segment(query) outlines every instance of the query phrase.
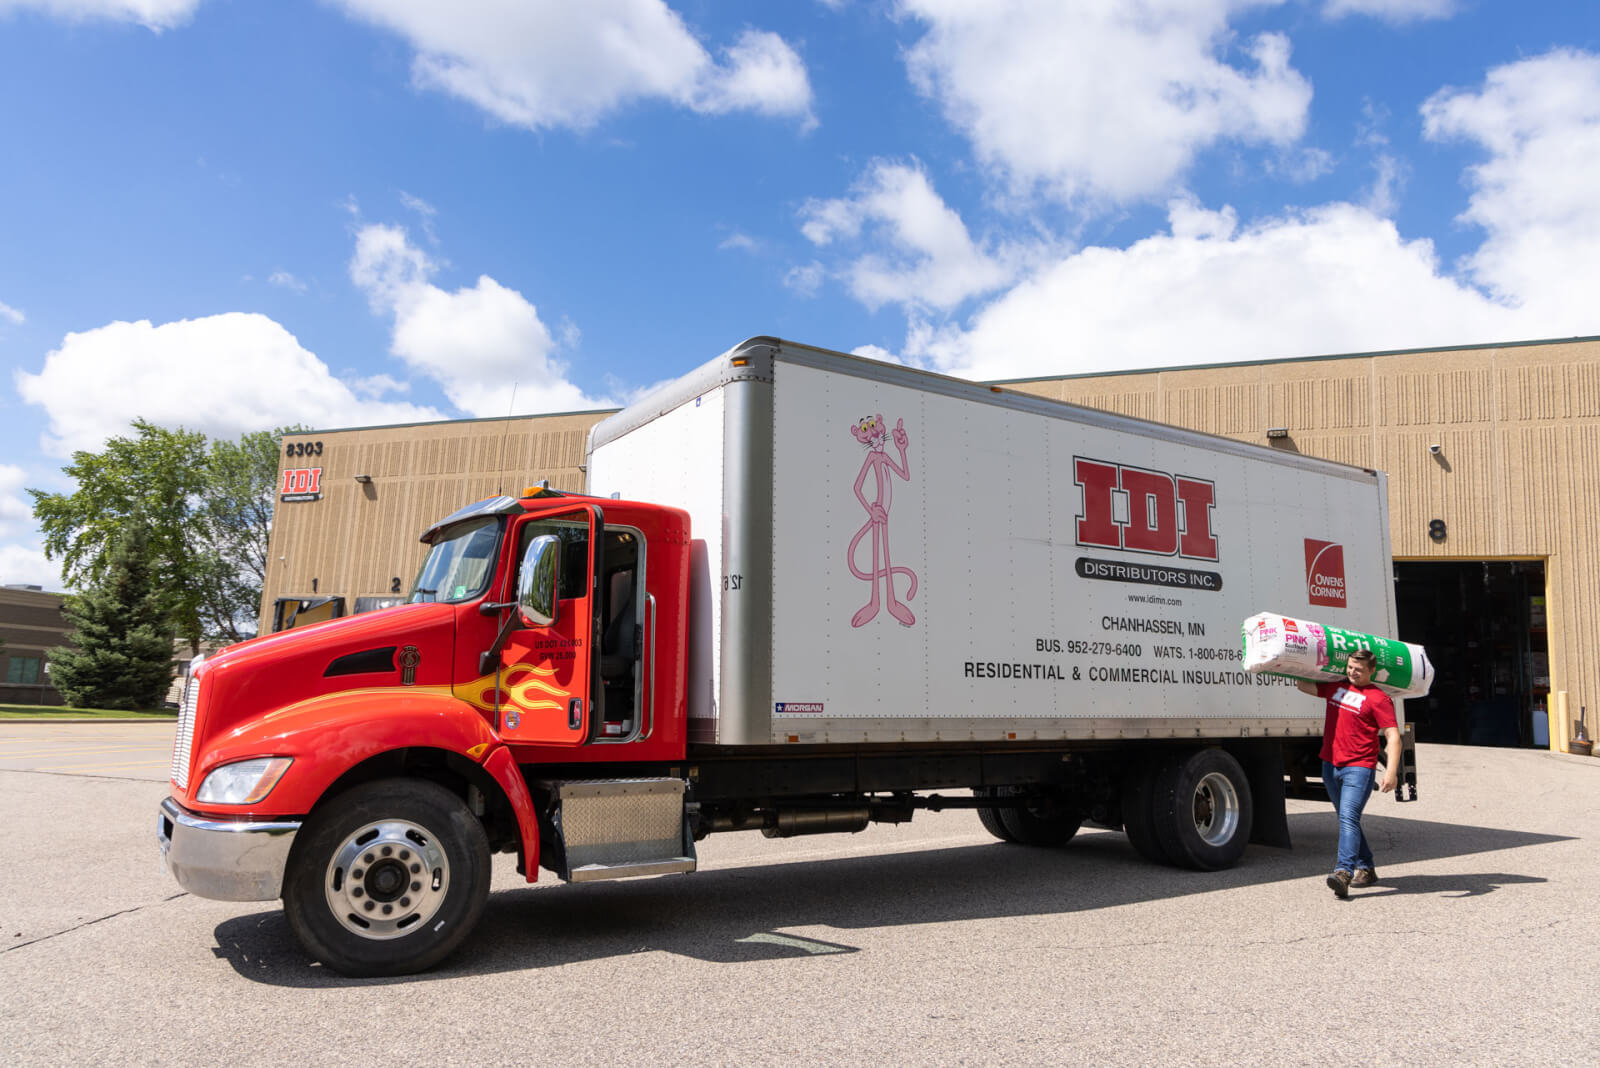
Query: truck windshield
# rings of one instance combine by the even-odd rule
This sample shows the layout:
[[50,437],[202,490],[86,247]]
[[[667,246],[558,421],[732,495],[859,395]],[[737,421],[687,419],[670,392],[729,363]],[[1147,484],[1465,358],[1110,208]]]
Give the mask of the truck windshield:
[[500,516],[486,516],[465,521],[444,530],[433,544],[410,593],[409,602],[457,602],[472,599],[483,592],[492,576],[502,520]]

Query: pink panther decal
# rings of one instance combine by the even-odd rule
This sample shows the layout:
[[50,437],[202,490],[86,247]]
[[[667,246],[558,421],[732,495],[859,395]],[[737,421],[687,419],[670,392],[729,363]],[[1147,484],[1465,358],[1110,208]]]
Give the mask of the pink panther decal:
[[[870,601],[852,615],[852,626],[860,628],[875,618],[880,608],[880,579],[888,613],[907,628],[915,623],[915,617],[908,607],[895,597],[894,582],[895,575],[904,575],[910,580],[904,600],[914,599],[918,582],[916,574],[908,567],[891,565],[888,530],[889,511],[892,503],[892,473],[907,481],[910,477],[906,452],[909,440],[900,418],[891,434],[899,455],[898,465],[887,453],[884,446],[889,434],[882,414],[864,418],[851,427],[851,433],[868,451],[854,486],[854,492],[868,516],[867,521],[851,540],[846,555],[851,574],[872,584]],[[872,541],[872,571],[864,571],[857,566],[857,547],[870,532]],[[875,478],[875,494],[871,500],[862,490],[870,474]]]

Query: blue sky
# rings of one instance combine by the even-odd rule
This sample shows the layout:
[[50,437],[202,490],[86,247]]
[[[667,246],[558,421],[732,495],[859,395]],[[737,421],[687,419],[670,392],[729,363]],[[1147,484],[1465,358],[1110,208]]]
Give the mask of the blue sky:
[[1475,0],[787,0],[770,3],[676,0],[0,0],[0,582],[62,587],[56,565],[44,559],[25,488],[68,489],[61,465],[140,418],[225,436],[291,423],[325,428],[508,413],[550,411],[612,406],[754,334],[770,334],[971,377],[999,378],[1600,334],[1600,7],[1587,0],[1512,4]]

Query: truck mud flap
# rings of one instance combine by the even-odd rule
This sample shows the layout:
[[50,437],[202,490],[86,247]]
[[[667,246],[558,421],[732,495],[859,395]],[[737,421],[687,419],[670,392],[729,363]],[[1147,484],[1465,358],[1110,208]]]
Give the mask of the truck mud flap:
[[540,783],[552,801],[551,826],[556,836],[547,858],[556,874],[572,883],[695,871],[697,860],[685,813],[683,779],[664,778],[567,781]]
[[1396,801],[1404,802],[1417,800],[1417,777],[1416,744],[1413,726],[1409,721],[1402,732],[1402,751],[1399,778],[1395,792]]

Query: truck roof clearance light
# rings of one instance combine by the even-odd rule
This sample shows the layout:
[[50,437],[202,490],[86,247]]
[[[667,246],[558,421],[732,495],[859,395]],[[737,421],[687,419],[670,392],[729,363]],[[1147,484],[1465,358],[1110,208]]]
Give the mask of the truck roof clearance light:
[[551,488],[547,480],[535,485],[523,488],[521,495],[522,499],[549,497],[561,497],[571,495],[561,491]]
[[268,757],[255,759],[224,765],[213,770],[206,777],[197,795],[197,801],[202,803],[236,805],[253,804],[267,797],[294,761],[288,757]]

